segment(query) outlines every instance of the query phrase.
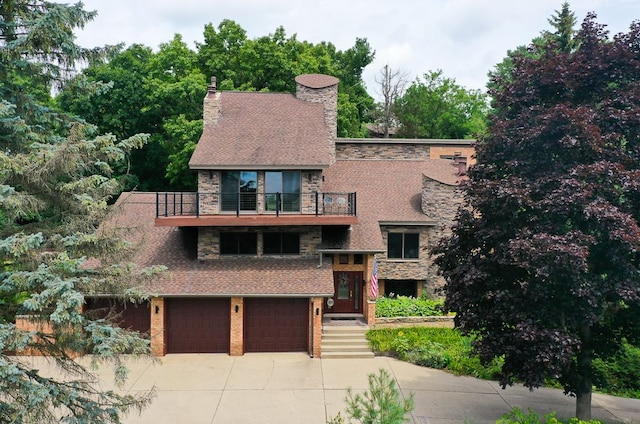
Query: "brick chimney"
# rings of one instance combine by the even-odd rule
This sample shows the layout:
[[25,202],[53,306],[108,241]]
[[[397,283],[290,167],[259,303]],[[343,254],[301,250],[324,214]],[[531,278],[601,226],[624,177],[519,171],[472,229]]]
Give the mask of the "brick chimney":
[[220,111],[220,94],[217,90],[217,81],[215,76],[212,76],[210,85],[207,88],[207,93],[204,98],[203,105],[203,124],[205,128],[209,125],[212,125],[217,123]]

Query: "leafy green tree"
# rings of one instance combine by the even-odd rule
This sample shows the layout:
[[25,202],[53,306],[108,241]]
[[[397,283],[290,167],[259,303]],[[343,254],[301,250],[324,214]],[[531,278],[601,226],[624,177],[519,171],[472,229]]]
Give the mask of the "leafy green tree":
[[354,46],[344,51],[338,51],[333,44],[324,42],[315,45],[305,41],[299,41],[295,35],[287,37],[284,27],[278,27],[274,33],[254,39],[247,39],[245,30],[233,21],[223,20],[218,26],[217,31],[210,23],[204,27],[204,44],[197,44],[199,62],[202,73],[208,76],[216,76],[219,88],[223,90],[235,89],[239,90],[254,91],[295,92],[295,76],[307,73],[320,73],[337,76],[340,80],[339,91],[342,96],[339,101],[338,134],[342,137],[360,137],[364,135],[361,124],[367,117],[374,104],[373,98],[367,93],[362,77],[363,70],[374,59],[374,53],[366,40],[358,38]]
[[[79,353],[91,354],[92,364],[113,364],[116,383],[122,384],[127,376],[122,355],[149,356],[149,342],[138,335],[115,327],[105,320],[93,320],[80,313],[85,295],[104,293],[134,299],[142,299],[137,287],[159,269],[138,270],[132,265],[119,263],[130,254],[126,245],[107,231],[95,232],[107,210],[107,204],[120,189],[118,181],[112,178],[113,165],[122,162],[131,151],[142,146],[148,137],[138,135],[119,141],[112,135],[96,136],[95,130],[56,110],[49,94],[54,86],[59,87],[78,60],[97,59],[107,53],[104,49],[86,50],[74,45],[73,30],[92,20],[94,13],[83,11],[81,3],[69,5],[39,1],[9,1],[0,2],[2,47],[0,54],[1,87],[4,97],[0,105],[0,300],[0,338],[0,423],[48,423],[67,422],[118,423],[123,414],[141,409],[151,401],[152,392],[133,395],[101,390],[96,376],[86,367],[72,360]],[[44,375],[11,352],[36,351],[52,358],[62,377]],[[20,330],[15,323],[17,313],[29,316],[40,328],[33,331]]]
[[424,74],[423,79],[418,78],[410,85],[402,96],[396,99],[393,109],[399,122],[398,136],[414,138],[441,138],[445,139],[462,138],[470,138],[485,131],[486,124],[485,120],[488,108],[486,95],[478,90],[468,90],[456,84],[455,79],[444,77],[441,69]]
[[619,351],[625,340],[636,344],[640,338],[640,223],[640,68],[636,65],[640,54],[640,22],[632,23],[629,32],[610,39],[603,26],[596,23],[594,14],[589,14],[576,37],[577,49],[569,53],[546,48],[530,57],[517,56],[510,79],[489,92],[496,100],[487,136],[477,144],[478,164],[471,168],[468,182],[464,187],[466,203],[460,210],[452,235],[435,248],[436,262],[445,277],[446,308],[456,311],[455,323],[464,333],[477,335],[475,349],[486,363],[495,357],[504,357],[501,383],[505,386],[518,379],[531,388],[539,387],[548,378],[557,378],[567,392],[576,395],[576,414],[579,419],[590,420],[594,358],[607,358]]

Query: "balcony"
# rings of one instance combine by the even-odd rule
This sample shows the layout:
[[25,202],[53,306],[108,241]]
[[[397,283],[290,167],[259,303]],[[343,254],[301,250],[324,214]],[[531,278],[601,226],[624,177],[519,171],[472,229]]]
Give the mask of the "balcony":
[[157,192],[156,197],[156,226],[255,226],[274,225],[278,226],[289,225],[351,225],[357,223],[356,210],[356,193],[264,193],[248,192],[226,193],[176,192]]

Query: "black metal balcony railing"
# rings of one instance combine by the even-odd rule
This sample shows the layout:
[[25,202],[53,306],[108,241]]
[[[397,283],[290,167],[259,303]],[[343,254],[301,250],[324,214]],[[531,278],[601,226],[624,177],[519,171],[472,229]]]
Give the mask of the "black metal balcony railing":
[[277,216],[281,214],[326,215],[356,215],[356,193],[322,193],[318,192],[308,193],[249,193],[245,192],[231,193],[172,192],[156,192],[156,217],[183,216],[194,216],[224,214],[273,214]]

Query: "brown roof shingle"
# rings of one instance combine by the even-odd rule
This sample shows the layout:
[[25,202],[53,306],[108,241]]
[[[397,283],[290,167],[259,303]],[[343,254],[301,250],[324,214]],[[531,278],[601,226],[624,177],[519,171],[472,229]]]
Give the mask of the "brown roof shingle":
[[317,169],[327,167],[330,163],[330,141],[322,104],[312,103],[297,99],[293,94],[279,93],[233,92],[220,92],[220,111],[217,123],[205,125],[205,129],[190,160],[189,165],[192,169],[233,168],[252,168],[273,169],[279,167]]
[[402,160],[352,160],[338,161],[328,169],[323,171],[325,182],[322,189],[326,192],[346,192],[357,191],[357,206],[358,224],[352,225],[348,243],[344,248],[354,250],[383,251],[386,247],[383,242],[379,222],[402,222],[423,223],[427,225],[434,225],[421,209],[422,175],[449,185],[456,185],[460,178],[450,160],[435,159],[422,161]]

